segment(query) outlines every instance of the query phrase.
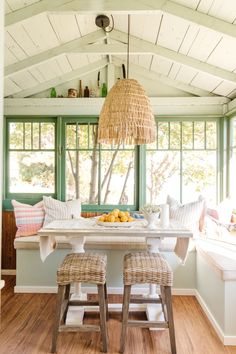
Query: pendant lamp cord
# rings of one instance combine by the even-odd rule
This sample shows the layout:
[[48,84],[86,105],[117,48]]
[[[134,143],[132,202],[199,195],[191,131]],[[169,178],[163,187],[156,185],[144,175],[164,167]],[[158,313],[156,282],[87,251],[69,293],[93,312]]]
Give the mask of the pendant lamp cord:
[[127,49],[127,80],[129,77],[129,62],[130,46],[130,13],[128,16],[128,34]]

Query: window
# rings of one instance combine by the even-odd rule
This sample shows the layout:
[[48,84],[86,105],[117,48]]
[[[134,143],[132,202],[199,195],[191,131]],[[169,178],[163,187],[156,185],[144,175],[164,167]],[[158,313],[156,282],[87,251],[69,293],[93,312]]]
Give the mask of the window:
[[55,194],[55,122],[51,121],[35,120],[26,119],[28,120],[8,120],[7,129],[7,134],[8,138],[7,143],[7,148],[8,152],[6,161],[7,161],[6,177],[7,191],[7,195],[11,197],[13,195],[18,195],[49,194]]
[[217,191],[217,122],[213,120],[209,121],[192,120],[175,121],[164,121],[158,120],[157,125],[158,134],[156,143],[148,145],[146,149],[146,200],[151,203],[159,203],[165,200],[167,193],[179,200],[186,202],[196,199],[200,193],[204,194],[209,201],[216,202]]
[[[98,117],[60,117],[56,118],[7,118],[6,122],[5,189],[6,198],[28,199],[34,201],[43,195],[48,194],[62,200],[80,198],[85,210],[107,210],[117,206],[137,210],[146,202],[159,203],[164,203],[167,193],[183,202],[187,202],[196,198],[201,193],[214,203],[217,199],[219,162],[218,129],[218,119],[196,119],[178,118],[169,119],[165,118],[157,120],[157,139],[155,143],[140,147],[124,145],[117,146],[98,144],[97,140],[98,126]],[[236,160],[236,144],[231,150]]]
[[90,205],[124,205],[135,206],[135,157],[136,155],[134,146],[126,146],[122,145],[118,146],[105,145],[101,145],[97,143],[98,130],[98,126],[96,122],[92,123],[84,122],[80,120],[65,123],[65,153],[64,157],[65,165],[65,199],[80,198],[83,204]]

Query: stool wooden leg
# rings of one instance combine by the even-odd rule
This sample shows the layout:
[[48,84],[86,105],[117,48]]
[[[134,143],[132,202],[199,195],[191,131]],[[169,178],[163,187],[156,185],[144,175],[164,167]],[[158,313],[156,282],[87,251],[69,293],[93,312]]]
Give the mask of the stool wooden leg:
[[165,300],[166,305],[167,309],[168,322],[169,326],[169,331],[171,348],[171,352],[172,354],[176,354],[176,346],[175,335],[174,322],[173,315],[172,304],[171,287],[169,286],[164,286]]
[[55,353],[56,352],[56,348],[58,333],[58,331],[60,323],[61,313],[61,309],[64,297],[64,292],[65,288],[63,285],[59,285],[58,287],[58,291],[56,308],[55,315],[53,332],[52,339],[51,353]]
[[64,298],[67,302],[66,307],[64,310],[64,312],[62,316],[62,324],[65,324],[66,320],[66,318],[69,306],[70,294],[70,284],[67,284],[65,290],[65,294]]
[[161,300],[162,309],[165,321],[167,321],[167,317],[165,303],[165,295],[164,288],[161,284],[160,286]]
[[105,298],[106,310],[106,318],[107,322],[109,318],[108,303],[108,299],[107,290],[107,286],[105,282],[104,287]]
[[120,353],[123,353],[125,349],[126,331],[127,333],[127,325],[129,313],[129,306],[131,290],[131,285],[125,285],[124,288],[123,304],[122,309],[122,327],[120,343]]
[[98,290],[100,317],[100,325],[102,340],[102,344],[103,352],[107,352],[108,348],[108,337],[107,333],[106,316],[106,309],[105,296],[104,285],[97,285]]

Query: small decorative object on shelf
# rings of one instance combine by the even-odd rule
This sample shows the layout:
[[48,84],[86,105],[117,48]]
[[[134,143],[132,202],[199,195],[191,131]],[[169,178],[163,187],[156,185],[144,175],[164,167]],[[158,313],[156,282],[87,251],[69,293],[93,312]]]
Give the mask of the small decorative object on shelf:
[[147,226],[150,229],[156,229],[157,226],[156,223],[158,220],[160,213],[160,207],[156,205],[148,204],[146,204],[140,209],[148,223]]
[[93,88],[92,87],[89,91],[89,97],[91,98],[95,98],[96,96],[96,90]]
[[78,95],[78,91],[75,89],[71,88],[69,89],[68,90],[68,98],[76,98]]
[[97,80],[97,84],[96,97],[100,97],[101,93],[100,84],[100,70],[98,73]]
[[85,86],[84,93],[84,97],[89,97],[89,90],[88,86]]
[[57,97],[57,93],[55,88],[53,87],[52,86],[50,93],[50,97],[52,98],[56,98]]
[[106,97],[107,95],[107,88],[106,83],[103,83],[102,88],[102,97]]
[[82,80],[79,80],[79,88],[78,97],[81,97],[79,98],[83,97],[82,84]]

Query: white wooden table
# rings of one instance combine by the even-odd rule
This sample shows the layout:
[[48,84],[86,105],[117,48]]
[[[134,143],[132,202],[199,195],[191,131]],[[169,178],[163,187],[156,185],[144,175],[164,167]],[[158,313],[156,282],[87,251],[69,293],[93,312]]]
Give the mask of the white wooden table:
[[[118,227],[106,227],[98,225],[96,219],[82,219],[62,220],[57,220],[52,222],[37,232],[40,237],[40,243],[41,259],[44,260],[53,251],[56,237],[62,236],[67,238],[72,247],[72,252],[84,252],[84,246],[86,238],[97,236],[108,237],[116,236],[123,237],[145,237],[148,247],[151,252],[159,252],[159,248],[162,240],[168,237],[186,239],[186,241],[193,236],[192,232],[174,220],[170,220],[169,225],[164,228],[157,222],[156,229],[151,230],[146,227],[146,222],[138,220],[130,228]],[[159,305],[147,305],[146,312],[149,320],[153,320],[160,315]],[[145,296],[149,296],[150,298],[157,297],[157,286],[151,283],[149,287],[149,293]],[[75,284],[75,292],[73,296],[80,299],[84,298],[85,294],[82,294],[80,284]],[[83,314],[82,312],[80,321],[82,322]],[[71,321],[74,322],[73,318]],[[113,265],[108,265],[108,267]]]

